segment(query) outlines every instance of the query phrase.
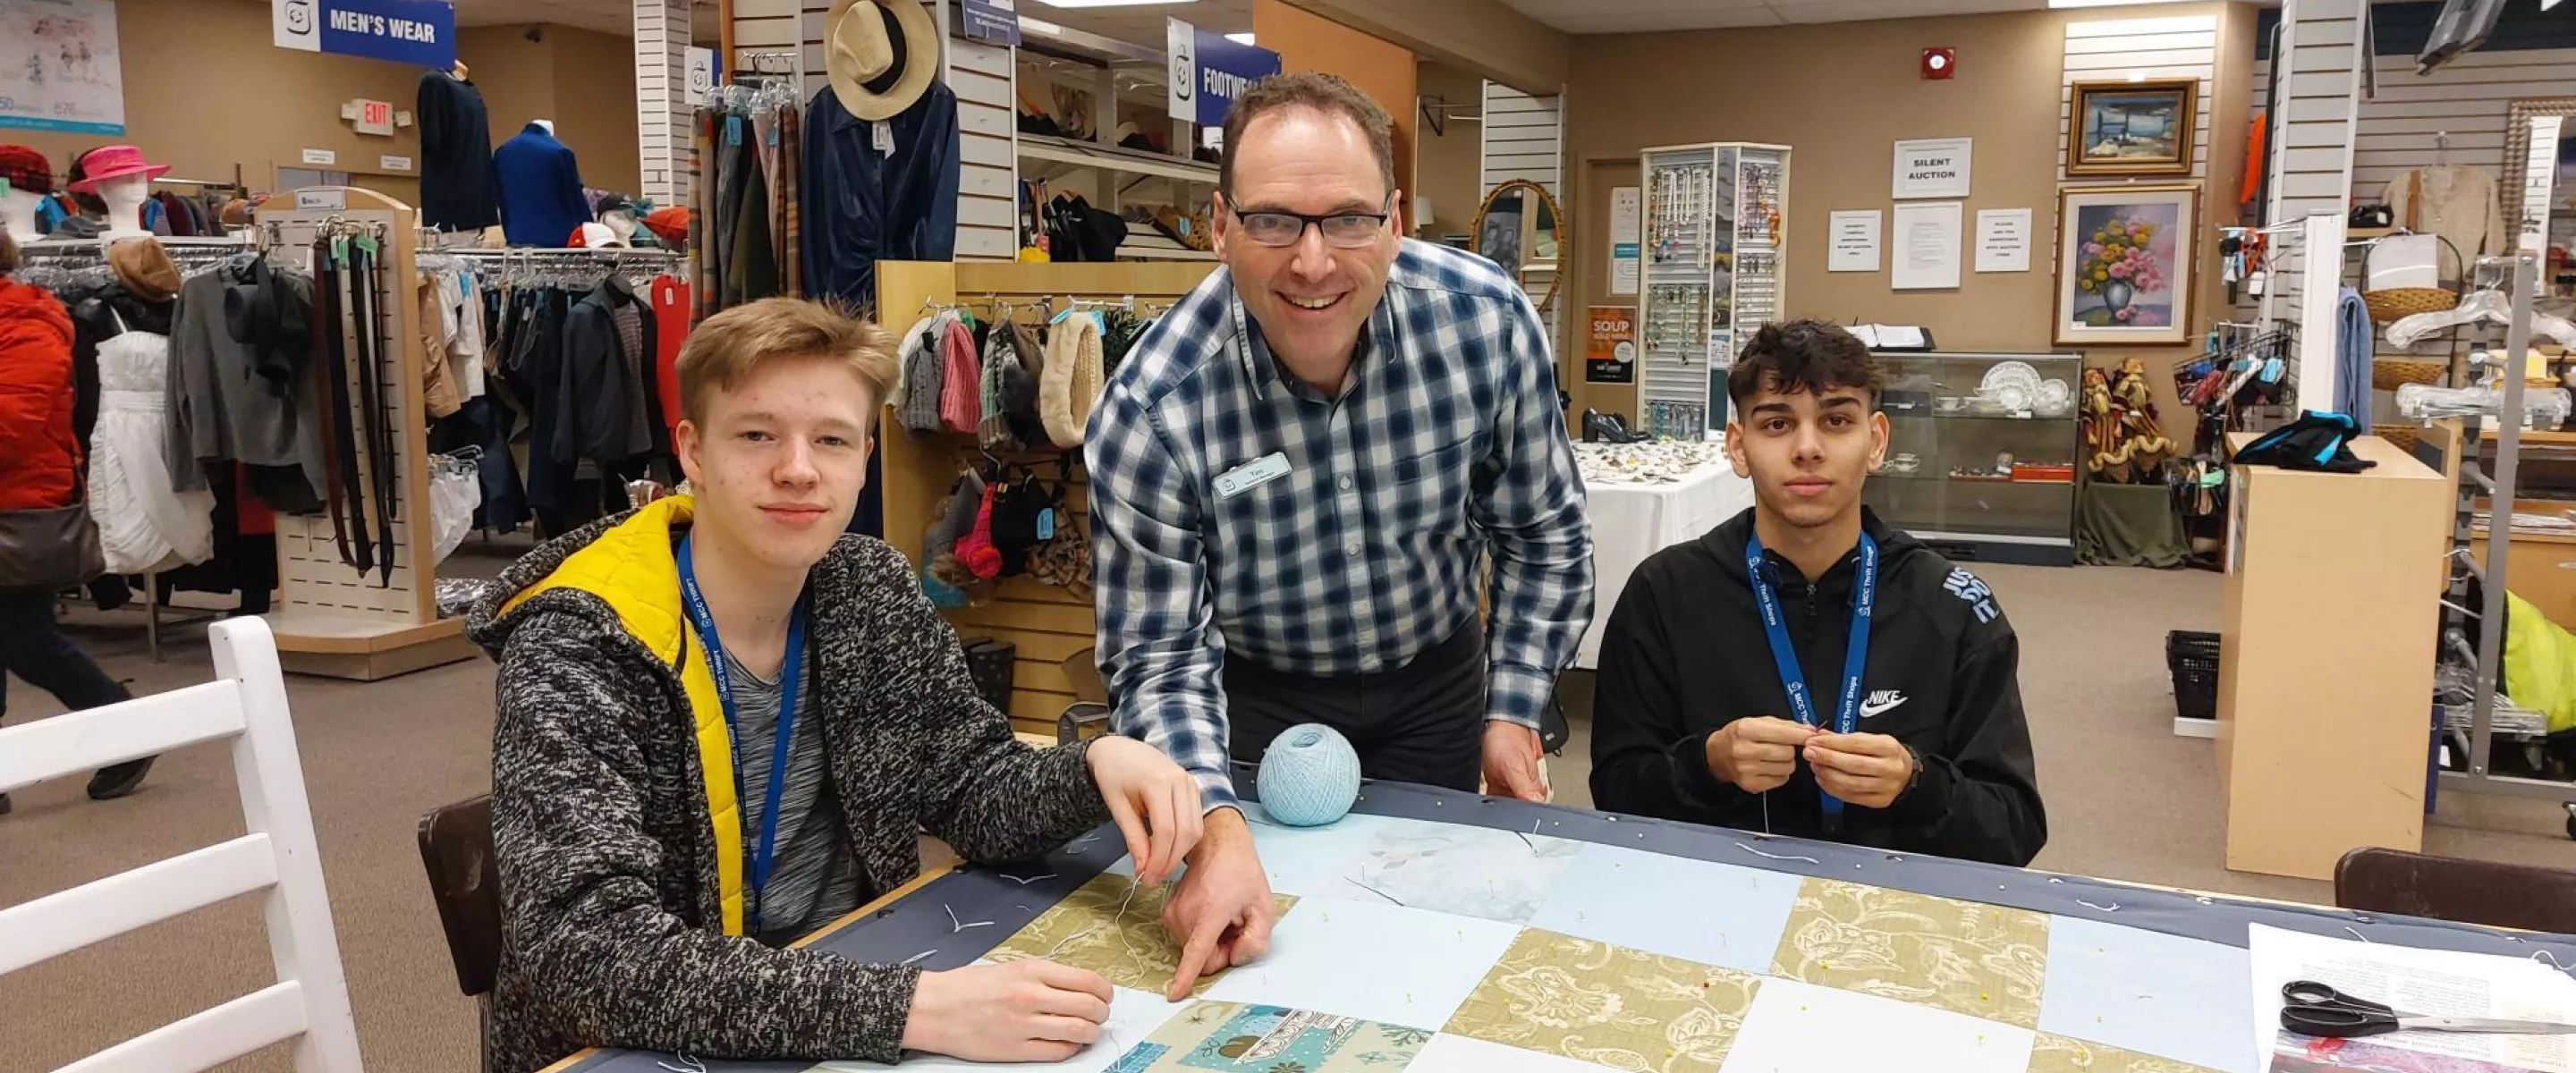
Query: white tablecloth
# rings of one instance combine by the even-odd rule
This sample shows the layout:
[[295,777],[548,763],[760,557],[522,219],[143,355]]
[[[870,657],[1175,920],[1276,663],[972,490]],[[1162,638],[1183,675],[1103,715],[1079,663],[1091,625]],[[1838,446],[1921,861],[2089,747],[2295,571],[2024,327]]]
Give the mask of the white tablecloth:
[[1750,481],[1736,475],[1721,457],[1698,467],[1682,480],[1669,483],[1587,482],[1587,499],[1594,544],[1595,595],[1592,621],[1581,641],[1575,665],[1584,669],[1596,669],[1604,630],[1632,572],[1657,550],[1696,539],[1753,503]]

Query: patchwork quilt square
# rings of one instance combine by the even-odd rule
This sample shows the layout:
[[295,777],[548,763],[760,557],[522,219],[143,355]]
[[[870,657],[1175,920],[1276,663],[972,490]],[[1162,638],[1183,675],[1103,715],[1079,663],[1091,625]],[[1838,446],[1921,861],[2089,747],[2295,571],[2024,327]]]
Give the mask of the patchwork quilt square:
[[2047,1032],[2036,1034],[2027,1073],[2216,1073],[2204,1067]]
[[2030,1068],[2035,1032],[1927,1005],[1774,978],[1763,982],[1722,1069],[1726,1073],[2023,1073]]
[[[991,961],[1002,962],[1038,958],[1095,971],[1117,986],[1160,995],[1178,971],[1181,947],[1160,922],[1169,888],[1140,884],[1126,876],[1106,872],[1083,885],[986,955]],[[1283,916],[1296,901],[1292,896],[1274,895],[1274,900]],[[1203,978],[1193,993],[1204,993],[1218,977]]]
[[1529,923],[1534,927],[1751,973],[1768,971],[1802,884],[1799,876],[1670,856],[1615,846],[1587,845],[1557,880],[1547,904]]
[[1210,1000],[1265,1003],[1395,1024],[1436,1028],[1445,1023],[1511,943],[1520,929],[1511,925],[1384,904],[1308,898],[1279,918],[1267,956],[1230,972],[1203,993]]
[[1382,820],[1357,832],[1358,851],[1345,849],[1339,864],[1305,891],[1309,897],[1350,901],[1382,901],[1406,907],[1513,924],[1528,923],[1547,903],[1558,878],[1585,848],[1586,843],[1531,833],[1406,820]]
[[1192,1070],[1225,1073],[1393,1073],[1405,1069],[1433,1034],[1426,1030],[1266,1004],[1199,1001],[1172,1018],[1105,1068],[1104,1073],[1187,1073]]
[[1770,968],[1770,975],[1938,1008],[2026,1029],[2037,1028],[2048,944],[2048,916],[2038,913],[1840,881],[1805,879]]
[[1648,952],[1532,928],[1523,931],[1447,1024],[1442,1032],[1621,1069],[1662,1073],[1719,1069],[1761,982],[1756,976]]

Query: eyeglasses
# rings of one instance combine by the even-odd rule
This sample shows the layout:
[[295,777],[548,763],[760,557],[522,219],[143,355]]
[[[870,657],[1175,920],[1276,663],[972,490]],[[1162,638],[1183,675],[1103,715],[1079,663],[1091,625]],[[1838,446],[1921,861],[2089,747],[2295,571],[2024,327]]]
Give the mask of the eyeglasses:
[[1375,242],[1391,215],[1393,193],[1389,193],[1379,212],[1346,212],[1323,215],[1311,215],[1278,211],[1245,212],[1233,206],[1229,198],[1228,208],[1240,223],[1245,237],[1253,243],[1268,247],[1289,247],[1301,240],[1308,226],[1315,227],[1329,246],[1345,249],[1363,248]]

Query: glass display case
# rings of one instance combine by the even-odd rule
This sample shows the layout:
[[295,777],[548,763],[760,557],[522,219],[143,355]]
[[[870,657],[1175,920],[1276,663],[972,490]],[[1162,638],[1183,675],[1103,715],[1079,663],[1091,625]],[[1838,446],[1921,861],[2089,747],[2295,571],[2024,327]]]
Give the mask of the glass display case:
[[1888,381],[1881,403],[1890,425],[1890,444],[1882,468],[1867,481],[1864,500],[1889,525],[1909,532],[1956,560],[2072,565],[2072,533],[2081,442],[2079,409],[2083,358],[2078,354],[1954,353],[1876,353]]

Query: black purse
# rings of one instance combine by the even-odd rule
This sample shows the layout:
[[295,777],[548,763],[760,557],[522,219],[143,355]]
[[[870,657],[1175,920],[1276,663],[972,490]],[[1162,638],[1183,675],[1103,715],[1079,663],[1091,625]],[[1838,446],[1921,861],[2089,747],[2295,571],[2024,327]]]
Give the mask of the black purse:
[[0,511],[0,589],[36,589],[50,592],[83,585],[105,573],[106,566],[97,529],[87,510],[84,498],[64,507],[32,510]]
[[1014,689],[1016,654],[1015,644],[986,637],[964,639],[961,643],[970,675],[980,696],[1007,716]]

